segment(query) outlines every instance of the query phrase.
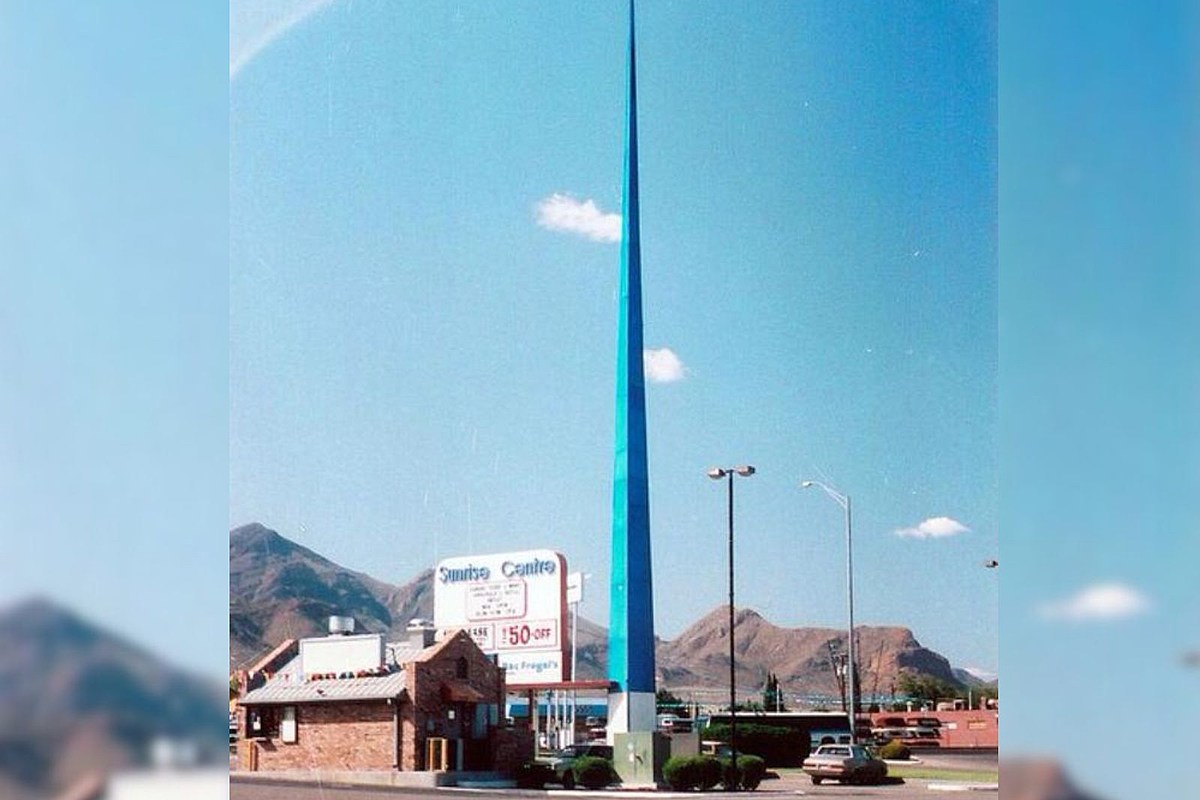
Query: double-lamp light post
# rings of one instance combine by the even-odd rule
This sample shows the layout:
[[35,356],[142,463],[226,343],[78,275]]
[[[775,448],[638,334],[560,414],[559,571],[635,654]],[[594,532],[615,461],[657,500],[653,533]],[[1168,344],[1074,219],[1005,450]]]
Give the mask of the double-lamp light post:
[[[728,491],[728,525],[729,601],[728,605],[729,619],[730,728],[731,773],[737,776],[736,721],[735,644],[734,630],[735,622],[734,587],[734,476],[749,477],[755,473],[755,467],[747,465],[742,465],[737,467],[727,468],[714,467],[706,473],[713,480],[727,479]],[[736,781],[730,785],[730,789],[736,789]]]
[[848,712],[851,744],[856,741],[856,690],[855,683],[856,669],[854,631],[851,508],[850,497],[841,493],[819,481],[806,480],[801,482],[801,487],[806,489],[815,486],[823,490],[826,494],[843,508],[845,517],[848,611],[848,657],[847,678],[849,707]]

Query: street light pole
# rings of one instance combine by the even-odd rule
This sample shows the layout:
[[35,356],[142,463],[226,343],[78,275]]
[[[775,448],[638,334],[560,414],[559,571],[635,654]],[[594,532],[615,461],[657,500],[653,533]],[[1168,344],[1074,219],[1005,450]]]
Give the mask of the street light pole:
[[[736,721],[736,694],[735,649],[734,560],[734,474],[747,478],[755,473],[754,466],[744,465],[732,468],[712,468],[706,474],[714,480],[727,479],[728,489],[728,559],[729,573],[728,577],[729,593],[728,609],[729,615],[729,666],[731,774],[737,776]],[[732,791],[737,789],[736,777],[734,782],[726,788]]]
[[850,731],[850,740],[852,744],[856,742],[856,693],[855,680],[856,672],[853,593],[852,526],[851,498],[833,489],[820,481],[806,480],[801,482],[801,488],[818,487],[843,508],[846,546],[848,610],[848,676],[847,680],[849,700],[848,712]]
[[[577,637],[578,607],[583,598],[583,586],[585,577],[590,577],[590,573],[575,572],[568,575],[566,595],[571,614],[571,682],[578,681],[577,668]],[[577,708],[577,692],[573,687],[570,694],[570,726],[566,744],[571,745],[575,743]]]

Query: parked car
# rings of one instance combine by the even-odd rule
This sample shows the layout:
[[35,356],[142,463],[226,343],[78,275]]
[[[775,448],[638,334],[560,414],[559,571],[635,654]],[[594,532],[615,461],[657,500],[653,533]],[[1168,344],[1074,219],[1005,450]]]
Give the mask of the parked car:
[[905,732],[900,738],[907,745],[911,747],[936,747],[940,746],[941,721],[934,717],[916,717],[907,719]]
[[847,731],[825,730],[812,730],[810,733],[810,749],[814,750],[823,745],[838,744],[850,744],[850,736]]
[[871,735],[868,740],[875,746],[881,746],[891,741],[896,740],[903,741],[907,734],[907,728],[883,727],[876,727],[871,730]]
[[887,764],[873,755],[867,747],[860,745],[825,745],[818,748],[802,764],[803,771],[809,775],[813,784],[819,784],[824,780],[836,780],[844,784],[881,783],[887,775]]
[[585,757],[593,757],[605,759],[611,762],[613,758],[613,747],[605,744],[587,743],[568,746],[558,753],[553,759],[550,764],[554,774],[553,780],[559,782],[566,789],[573,789],[575,785],[573,766],[578,759]]
[[[705,740],[700,743],[700,754],[723,760],[732,758],[734,751],[732,747],[726,742],[715,740]],[[741,755],[740,750],[738,755]]]

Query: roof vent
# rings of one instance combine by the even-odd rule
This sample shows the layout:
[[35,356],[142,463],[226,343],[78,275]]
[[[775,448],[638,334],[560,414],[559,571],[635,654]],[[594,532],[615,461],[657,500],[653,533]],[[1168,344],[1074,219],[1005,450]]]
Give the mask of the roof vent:
[[407,625],[407,629],[408,639],[410,644],[419,648],[429,647],[435,642],[436,626],[432,620],[421,618],[413,618]]
[[330,616],[328,624],[329,635],[349,635],[354,633],[355,625],[355,621],[353,617],[341,616]]

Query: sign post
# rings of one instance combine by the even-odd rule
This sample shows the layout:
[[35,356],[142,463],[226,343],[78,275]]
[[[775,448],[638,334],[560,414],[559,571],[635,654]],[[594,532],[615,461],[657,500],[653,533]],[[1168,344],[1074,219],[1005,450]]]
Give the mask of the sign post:
[[[577,671],[577,633],[578,607],[583,599],[583,590],[584,574],[579,572],[573,572],[568,575],[566,589],[566,600],[571,612],[571,645],[570,678],[573,682],[578,680]],[[573,688],[570,695],[570,707],[568,731],[566,745],[575,744],[577,699],[577,693]]]

